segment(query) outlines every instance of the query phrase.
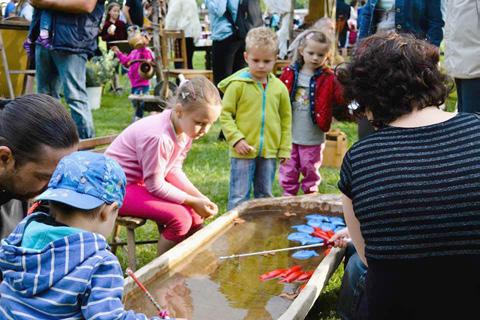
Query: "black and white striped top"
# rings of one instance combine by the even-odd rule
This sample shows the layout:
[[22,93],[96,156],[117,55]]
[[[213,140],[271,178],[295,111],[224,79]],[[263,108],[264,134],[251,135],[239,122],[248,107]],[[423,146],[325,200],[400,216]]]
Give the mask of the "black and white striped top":
[[409,128],[387,127],[355,144],[345,156],[340,174],[339,189],[352,200],[355,215],[360,221],[361,231],[366,243],[366,259],[382,260],[387,259],[410,259],[458,255],[480,255],[480,117],[473,114],[459,114],[447,121],[425,127]]

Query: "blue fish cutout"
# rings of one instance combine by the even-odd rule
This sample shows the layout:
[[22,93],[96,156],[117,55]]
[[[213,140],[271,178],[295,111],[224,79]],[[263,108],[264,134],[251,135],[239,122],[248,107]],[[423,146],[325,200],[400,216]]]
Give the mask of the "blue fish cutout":
[[294,258],[300,260],[306,260],[316,256],[320,256],[313,250],[300,250],[291,255]]
[[307,225],[313,227],[318,227],[320,228],[323,224],[324,223],[320,220],[318,219],[311,219],[307,221]]
[[329,217],[319,214],[311,214],[306,216],[307,220],[313,220],[311,219],[318,220],[319,220],[323,222],[329,222]]
[[316,244],[322,243],[323,241],[322,239],[312,236],[306,233],[300,232],[296,232],[289,234],[287,239],[291,241],[293,241],[301,243],[301,245]]
[[310,234],[314,231],[313,227],[306,225],[296,225],[291,227],[292,228],[299,232]]

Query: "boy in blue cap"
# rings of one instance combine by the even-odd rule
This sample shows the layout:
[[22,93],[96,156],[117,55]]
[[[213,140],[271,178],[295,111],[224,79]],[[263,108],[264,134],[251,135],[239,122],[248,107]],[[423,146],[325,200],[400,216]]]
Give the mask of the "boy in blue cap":
[[113,160],[97,153],[87,152],[77,152],[63,158],[59,163],[48,185],[48,189],[36,199],[50,202],[50,213],[36,212],[24,219],[9,237],[3,240],[0,249],[0,266],[4,279],[0,286],[0,319],[95,319],[99,320],[114,319],[148,319],[145,315],[124,310],[122,302],[123,286],[123,273],[117,258],[109,250],[106,238],[112,232],[119,208],[123,202],[125,192],[126,178],[120,166]]

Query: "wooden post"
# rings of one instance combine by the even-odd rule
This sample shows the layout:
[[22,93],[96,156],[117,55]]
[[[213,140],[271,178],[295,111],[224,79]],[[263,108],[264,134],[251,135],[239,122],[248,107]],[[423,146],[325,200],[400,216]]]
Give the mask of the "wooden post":
[[0,32],[0,53],[2,57],[2,61],[4,68],[5,75],[8,89],[9,90],[10,98],[13,99],[15,98],[15,94],[13,88],[13,87],[10,76],[10,72],[4,44],[2,35]]
[[162,64],[162,57],[160,47],[160,28],[162,28],[160,19],[159,18],[159,5],[158,1],[161,0],[156,0],[152,2],[153,18],[152,16],[153,38],[154,52],[155,54],[156,68],[155,68],[157,83],[164,80],[164,76],[162,72],[163,65]]

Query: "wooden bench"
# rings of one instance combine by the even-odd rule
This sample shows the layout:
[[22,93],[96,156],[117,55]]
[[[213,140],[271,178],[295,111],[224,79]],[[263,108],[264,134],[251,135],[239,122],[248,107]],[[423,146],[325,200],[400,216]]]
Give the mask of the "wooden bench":
[[[145,219],[128,216],[118,216],[115,225],[110,245],[113,253],[116,254],[117,248],[126,246],[128,266],[134,271],[137,269],[136,252],[136,245],[159,243],[157,239],[153,240],[135,241],[135,229],[144,225],[148,221]],[[102,153],[117,136],[118,135],[110,135],[101,137],[80,140],[79,150],[89,150]],[[119,235],[121,226],[126,227],[127,235],[127,241],[125,242],[120,239]]]

